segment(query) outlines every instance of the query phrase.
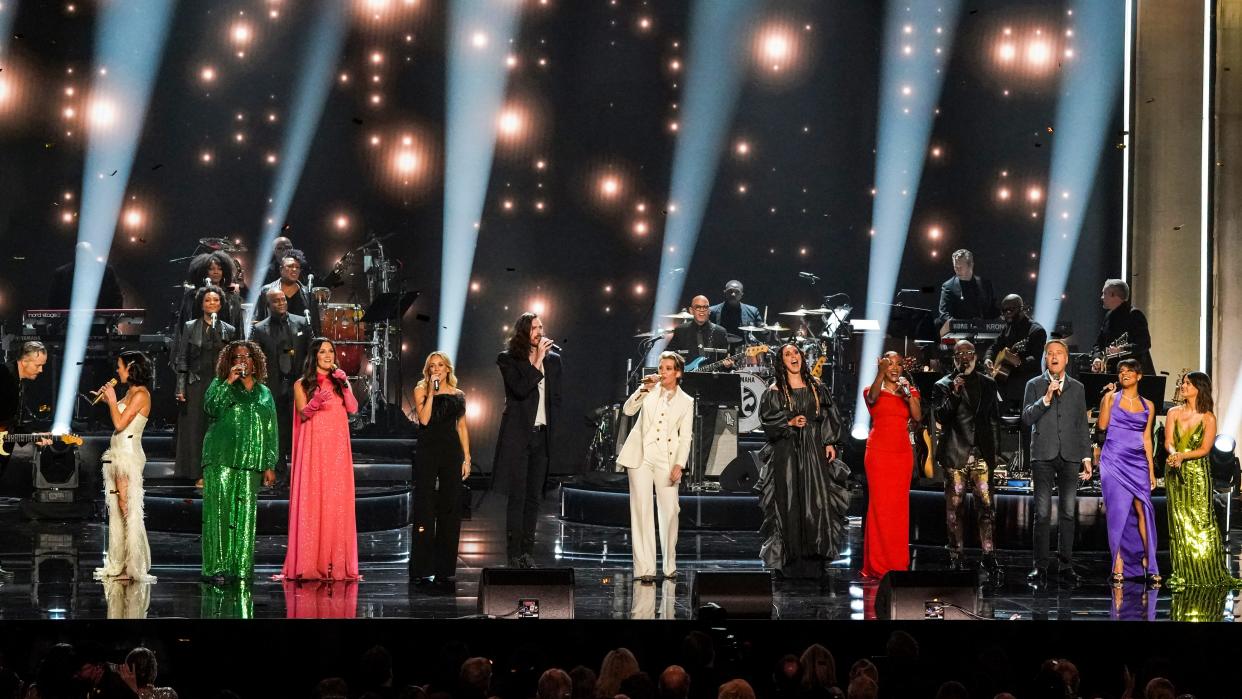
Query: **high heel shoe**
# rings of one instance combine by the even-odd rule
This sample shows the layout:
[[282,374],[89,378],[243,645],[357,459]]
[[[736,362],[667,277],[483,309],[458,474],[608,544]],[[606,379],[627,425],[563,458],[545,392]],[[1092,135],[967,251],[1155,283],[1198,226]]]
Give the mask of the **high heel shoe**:
[[1153,573],[1145,575],[1145,582],[1148,587],[1155,589],[1161,588],[1164,579],[1159,574]]
[[1114,587],[1121,587],[1125,581],[1124,574],[1119,572],[1113,572],[1110,577],[1110,584]]

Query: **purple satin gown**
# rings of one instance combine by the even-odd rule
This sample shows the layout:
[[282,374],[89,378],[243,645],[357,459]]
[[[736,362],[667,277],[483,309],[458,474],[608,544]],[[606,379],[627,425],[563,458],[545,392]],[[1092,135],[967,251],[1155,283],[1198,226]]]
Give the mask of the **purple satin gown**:
[[[1101,490],[1106,509],[1106,516],[1110,553],[1110,573],[1119,553],[1123,562],[1123,575],[1128,579],[1158,574],[1155,539],[1155,515],[1150,493],[1148,465],[1143,443],[1143,434],[1147,425],[1149,410],[1145,401],[1141,413],[1131,413],[1121,408],[1119,396],[1110,408],[1110,419],[1100,457]],[[1147,541],[1145,549],[1139,532],[1135,501],[1141,505],[1147,534]],[[1147,562],[1146,571],[1143,567],[1144,556]]]

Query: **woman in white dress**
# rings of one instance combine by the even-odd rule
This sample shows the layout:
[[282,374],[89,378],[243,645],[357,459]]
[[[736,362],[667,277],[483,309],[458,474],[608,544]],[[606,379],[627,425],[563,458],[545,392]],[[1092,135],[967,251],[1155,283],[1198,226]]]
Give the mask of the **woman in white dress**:
[[95,570],[95,578],[151,582],[156,579],[150,575],[150,551],[144,522],[143,501],[143,472],[146,460],[141,440],[151,408],[150,386],[154,366],[142,352],[123,352],[117,359],[118,379],[128,387],[125,396],[118,400],[113,385],[106,385],[101,391],[108,406],[114,429],[109,448],[103,455],[102,462],[108,518],[108,546],[105,566]]

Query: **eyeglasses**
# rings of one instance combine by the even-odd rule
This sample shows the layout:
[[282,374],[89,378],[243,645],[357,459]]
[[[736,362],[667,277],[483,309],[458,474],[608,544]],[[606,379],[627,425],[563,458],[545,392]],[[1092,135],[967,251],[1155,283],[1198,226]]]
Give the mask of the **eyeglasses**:
[[693,310],[709,310],[711,306],[707,305],[692,305],[691,308]]
[[967,350],[961,351],[954,352],[954,356],[964,358],[975,356],[976,352],[973,350]]

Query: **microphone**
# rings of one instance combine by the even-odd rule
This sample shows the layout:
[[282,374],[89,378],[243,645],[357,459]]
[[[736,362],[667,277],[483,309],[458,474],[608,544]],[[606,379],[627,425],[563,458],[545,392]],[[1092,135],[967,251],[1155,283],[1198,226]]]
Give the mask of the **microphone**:
[[204,277],[204,287],[211,286],[212,284],[210,277]]
[[109,386],[116,386],[119,381],[115,378],[107,380],[106,384],[97,391],[95,393],[94,397],[89,400],[91,405],[96,405],[104,398],[103,388]]
[[213,327],[216,325],[217,317],[217,312],[212,312],[211,315],[211,323]]
[[307,277],[307,285],[308,287],[313,289],[314,275],[312,274],[308,274]]
[[437,376],[437,378],[433,378],[433,383],[432,381],[434,391],[438,392],[440,388],[440,380]]
[[798,275],[801,279],[807,280],[812,286],[821,278],[809,272],[799,272]]

